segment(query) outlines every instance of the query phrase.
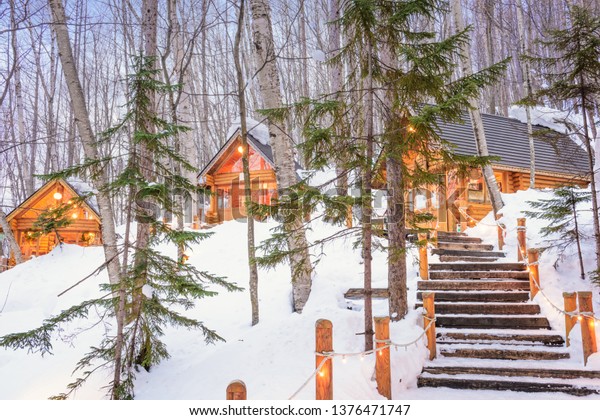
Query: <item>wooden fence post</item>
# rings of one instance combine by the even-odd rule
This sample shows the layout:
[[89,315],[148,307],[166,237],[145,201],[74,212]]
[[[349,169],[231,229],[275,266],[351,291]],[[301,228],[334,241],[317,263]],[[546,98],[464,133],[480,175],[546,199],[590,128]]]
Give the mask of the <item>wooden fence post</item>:
[[[332,325],[331,321],[324,319],[319,319],[316,323],[316,368],[318,368],[326,357],[318,353],[333,352],[333,346]],[[333,400],[333,378],[332,359],[327,357],[327,360],[316,375],[316,400]]]
[[[392,399],[391,388],[390,352],[390,348],[386,346],[389,341],[389,327],[390,317],[374,317],[376,345],[376,373],[377,389],[380,394],[388,399]],[[379,348],[383,348],[380,351]]]
[[429,350],[430,354],[429,359],[432,360],[436,357],[437,352],[436,347],[435,315],[434,300],[435,292],[423,292],[422,296],[425,320],[424,327],[428,330],[426,331],[427,341],[427,346]]
[[584,365],[586,365],[589,356],[597,351],[597,347],[595,329],[595,325],[592,300],[592,292],[586,291],[577,293],[578,297],[579,311],[582,317],[580,321],[584,360]]
[[540,281],[538,259],[539,261],[539,249],[531,249],[527,250],[528,260],[528,266],[530,285],[530,298],[533,299],[539,291]]
[[226,400],[247,400],[247,393],[246,386],[243,381],[239,380],[234,380],[227,386],[226,393]]
[[[576,293],[572,292],[563,292],[564,304],[564,312],[573,312],[577,310],[577,297]],[[572,329],[577,322],[577,316],[565,314],[566,345],[567,347],[570,346],[570,342],[569,335]]]
[[525,260],[526,244],[526,218],[517,218],[517,225],[518,255],[518,262]]
[[[504,246],[504,225],[497,222],[497,230],[498,244],[498,248],[501,252]],[[502,214],[498,214],[497,213],[496,218],[497,221],[502,218]]]
[[421,245],[419,248],[419,268],[420,276],[422,280],[428,280],[429,278],[428,256],[427,243],[427,234],[419,234],[417,239],[421,242],[425,242],[425,245]]

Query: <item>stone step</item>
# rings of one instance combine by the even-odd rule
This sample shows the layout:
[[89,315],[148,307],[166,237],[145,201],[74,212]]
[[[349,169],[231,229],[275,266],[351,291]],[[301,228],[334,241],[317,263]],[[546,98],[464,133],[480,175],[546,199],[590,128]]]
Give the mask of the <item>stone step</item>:
[[434,366],[430,367],[425,367],[423,371],[432,374],[459,375],[487,375],[498,376],[521,377],[546,378],[569,379],[576,379],[580,378],[593,379],[600,379],[600,371],[562,369],[519,368],[501,367],[482,367],[460,366]]
[[443,262],[494,262],[498,260],[498,257],[488,257],[490,258],[482,257],[466,257],[460,256],[444,255],[440,255],[440,261]]
[[468,263],[435,263],[429,264],[430,271],[526,271],[526,265],[522,263],[513,263],[491,262],[476,263],[478,264]]
[[513,315],[501,316],[464,316],[436,315],[436,326],[446,328],[491,329],[489,328],[504,329],[551,329],[550,325],[547,319],[542,316],[517,316]]
[[461,256],[468,257],[488,257],[486,258],[496,257],[501,258],[506,256],[504,252],[490,251],[477,251],[461,250],[439,249],[436,248],[431,250],[431,253],[435,255]]
[[[347,299],[364,299],[364,288],[351,288],[343,295]],[[387,288],[372,288],[372,298],[381,299],[389,297],[389,292]]]
[[484,242],[481,238],[464,236],[440,236],[438,232],[437,242],[441,242],[464,243],[469,243],[476,244]]
[[[456,303],[443,303],[435,302],[435,310],[436,314],[473,314],[496,315],[535,315],[540,313],[540,307],[536,304],[523,303],[519,304],[496,303],[490,304],[478,304]],[[418,302],[415,306],[418,307],[422,307],[422,303]]]
[[475,280],[453,280],[422,280],[417,282],[418,290],[423,291],[435,291],[439,290],[444,291],[465,291],[470,290],[474,291],[481,290],[502,290],[506,291],[517,290],[529,290],[530,285],[529,281],[513,280],[483,280],[479,281]]
[[[429,272],[429,276],[431,280],[436,280],[441,279],[445,280],[458,279],[505,279],[503,278],[512,279],[523,279],[521,280],[529,279],[529,272],[525,271],[432,271]],[[474,266],[473,269],[478,268]]]
[[[525,302],[529,300],[529,292],[516,292],[512,291],[504,292],[501,291],[497,292],[492,291],[470,292],[457,292],[450,291],[446,292],[435,292],[435,298],[436,306],[438,302]],[[417,299],[422,301],[422,292],[417,292]]]
[[437,232],[438,238],[443,237],[467,237],[467,235],[465,232],[461,232],[449,231],[450,232],[443,231],[439,231]]
[[568,352],[550,351],[538,350],[533,348],[529,349],[521,346],[517,349],[501,348],[484,348],[480,347],[476,348],[468,345],[461,345],[458,347],[455,345],[439,345],[440,353],[444,357],[467,358],[483,359],[506,360],[558,360],[567,359],[571,356]]
[[446,242],[438,241],[436,248],[443,250],[451,250],[482,251],[493,251],[494,247],[493,245],[480,243],[466,243]]
[[564,346],[564,341],[563,337],[557,334],[545,333],[547,334],[517,333],[506,334],[500,333],[492,333],[488,332],[476,333],[458,332],[461,330],[453,330],[451,331],[445,330],[439,333],[438,332],[437,343],[456,343],[503,344],[517,344],[521,343],[538,344],[546,346]]
[[418,378],[418,387],[443,387],[456,389],[477,390],[490,390],[509,391],[526,392],[530,393],[537,392],[559,392],[577,396],[584,396],[600,393],[598,389],[554,382],[550,383],[536,382],[521,382],[513,380],[470,378],[472,377],[462,378],[450,377],[439,375],[430,376],[422,375]]

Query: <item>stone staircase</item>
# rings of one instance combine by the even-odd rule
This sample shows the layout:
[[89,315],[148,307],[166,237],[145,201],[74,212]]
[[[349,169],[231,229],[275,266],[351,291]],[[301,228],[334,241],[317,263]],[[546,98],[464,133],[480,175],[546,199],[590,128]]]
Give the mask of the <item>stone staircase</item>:
[[422,292],[435,292],[436,325],[438,357],[426,364],[418,380],[418,387],[441,387],[477,390],[505,390],[531,392],[561,392],[580,396],[600,393],[600,371],[582,370],[576,362],[571,361],[562,336],[551,330],[549,322],[540,312],[539,306],[529,301],[529,275],[524,264],[497,262],[505,253],[493,251],[493,245],[484,244],[481,239],[469,237],[462,233],[447,233],[439,232],[437,248],[431,252],[440,256],[441,263],[430,264],[430,280],[418,282],[418,307],[422,305]]

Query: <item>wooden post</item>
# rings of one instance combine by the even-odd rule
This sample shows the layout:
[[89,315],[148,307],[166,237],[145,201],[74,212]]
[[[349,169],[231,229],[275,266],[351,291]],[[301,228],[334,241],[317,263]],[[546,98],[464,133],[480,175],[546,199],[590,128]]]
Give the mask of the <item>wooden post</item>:
[[528,265],[530,285],[530,298],[533,299],[539,291],[540,282],[538,261],[539,259],[539,249],[532,249],[527,250],[528,260]]
[[[504,246],[504,225],[497,222],[497,230],[498,244],[498,248],[501,252]],[[497,221],[501,219],[502,215],[497,213],[496,218]]]
[[419,268],[420,276],[422,280],[428,280],[429,278],[428,258],[427,243],[426,244],[427,239],[427,235],[423,234],[418,234],[418,238],[420,242],[425,242],[425,245],[421,245],[419,248]]
[[[390,317],[374,317],[376,345],[376,373],[377,389],[380,394],[388,399],[392,399],[391,386],[390,353],[390,348],[386,346],[385,341],[389,341],[389,327]],[[383,348],[380,351],[379,348]]]
[[517,218],[517,230],[518,248],[517,252],[519,262],[525,260],[526,240],[526,218]]
[[239,380],[234,380],[227,386],[226,393],[226,400],[247,400],[247,395],[246,386],[243,381]]
[[[332,359],[328,358],[316,375],[316,400],[333,400],[333,378]],[[323,319],[319,319],[316,323],[316,353],[333,352],[333,346],[332,325],[331,321]],[[316,368],[320,366],[325,356],[318,354],[316,356]]]
[[346,222],[346,227],[348,228],[352,228],[353,226],[353,210],[351,205],[348,205],[347,207]]
[[597,347],[595,329],[595,323],[593,315],[592,292],[586,291],[586,292],[577,292],[578,297],[579,311],[582,317],[580,321],[584,359],[584,365],[586,365],[589,356],[597,351]]
[[436,347],[436,342],[435,319],[434,296],[435,296],[434,292],[423,292],[422,297],[423,303],[424,315],[425,319],[424,326],[427,330],[426,334],[427,338],[427,346],[429,350],[430,354],[429,359],[432,360],[436,357],[437,352]]
[[[577,310],[577,300],[576,293],[572,292],[563,292],[564,304],[564,312],[573,312]],[[570,342],[569,335],[572,329],[577,322],[577,316],[573,315],[569,315],[565,314],[566,343],[566,347],[570,346]]]

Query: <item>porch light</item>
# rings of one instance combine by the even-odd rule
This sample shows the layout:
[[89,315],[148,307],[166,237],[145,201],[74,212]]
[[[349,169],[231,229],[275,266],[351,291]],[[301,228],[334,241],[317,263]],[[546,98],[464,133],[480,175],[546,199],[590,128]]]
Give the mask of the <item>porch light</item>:
[[61,200],[62,198],[62,194],[58,191],[56,191],[53,196],[54,199],[57,200]]
[[78,215],[77,213],[73,213],[71,217],[73,218],[71,219],[77,219]]
[[239,153],[243,153],[244,149],[243,150],[243,146],[240,145],[237,149]]

